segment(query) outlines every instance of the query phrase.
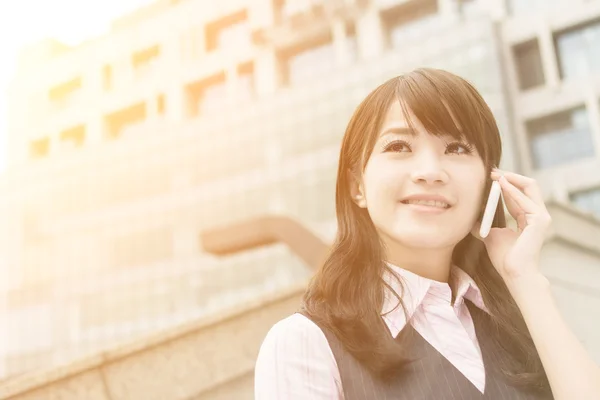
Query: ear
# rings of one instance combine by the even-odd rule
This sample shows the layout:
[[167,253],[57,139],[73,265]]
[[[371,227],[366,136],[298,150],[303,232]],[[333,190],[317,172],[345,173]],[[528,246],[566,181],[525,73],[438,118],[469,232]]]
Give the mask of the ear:
[[367,204],[365,195],[364,190],[364,186],[361,179],[360,174],[354,171],[348,171],[348,179],[350,190],[350,195],[353,201],[361,208],[366,208]]

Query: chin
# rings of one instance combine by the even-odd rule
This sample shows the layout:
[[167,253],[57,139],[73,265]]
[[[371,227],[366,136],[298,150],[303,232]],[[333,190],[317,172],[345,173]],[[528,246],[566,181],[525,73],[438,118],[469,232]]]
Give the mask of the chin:
[[449,240],[448,238],[440,237],[436,237],[416,235],[412,235],[404,238],[399,238],[398,241],[406,246],[416,248],[426,248],[433,249],[444,248],[452,246],[456,244],[454,240]]
[[457,236],[457,231],[453,229],[448,229],[441,231],[438,229],[433,230],[429,229],[425,229],[417,230],[414,229],[410,230],[403,230],[399,232],[394,232],[389,236],[395,241],[404,245],[404,246],[418,248],[429,248],[431,249],[453,247],[465,236]]

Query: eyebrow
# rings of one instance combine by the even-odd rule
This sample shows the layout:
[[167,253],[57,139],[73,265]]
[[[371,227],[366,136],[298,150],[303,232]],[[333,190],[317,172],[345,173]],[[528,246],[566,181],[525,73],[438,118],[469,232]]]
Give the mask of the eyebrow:
[[381,132],[380,136],[379,134],[379,138],[380,138],[388,134],[394,134],[403,135],[416,136],[417,134],[412,128],[408,127],[401,126],[397,126],[395,127],[390,127]]

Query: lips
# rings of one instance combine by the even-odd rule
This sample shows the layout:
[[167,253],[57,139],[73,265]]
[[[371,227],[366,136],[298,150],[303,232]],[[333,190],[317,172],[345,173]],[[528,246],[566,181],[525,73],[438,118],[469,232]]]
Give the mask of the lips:
[[404,204],[411,205],[415,205],[435,208],[442,209],[447,209],[452,206],[452,202],[443,196],[439,195],[427,194],[415,194],[406,197],[400,201]]
[[401,202],[404,204],[409,204],[420,205],[439,208],[444,209],[450,208],[450,206],[448,203],[440,201],[426,200],[406,200]]

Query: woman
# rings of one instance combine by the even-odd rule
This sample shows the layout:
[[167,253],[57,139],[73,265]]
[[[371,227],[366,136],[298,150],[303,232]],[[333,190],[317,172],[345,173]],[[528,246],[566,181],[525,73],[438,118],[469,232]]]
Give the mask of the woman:
[[[336,197],[338,233],[330,255],[308,285],[301,311],[275,324],[262,344],[255,371],[255,399],[503,399],[600,399],[600,371],[564,323],[551,297],[548,281],[539,273],[538,258],[550,220],[537,184],[529,178],[495,169],[501,159],[501,138],[492,113],[476,90],[467,81],[442,70],[420,69],[385,82],[366,97],[354,113],[343,138],[337,178]],[[516,230],[509,229],[500,203],[490,234],[484,240],[476,235],[493,179],[499,181],[507,208],[519,224]]]

